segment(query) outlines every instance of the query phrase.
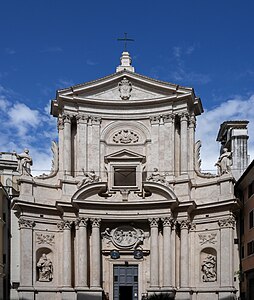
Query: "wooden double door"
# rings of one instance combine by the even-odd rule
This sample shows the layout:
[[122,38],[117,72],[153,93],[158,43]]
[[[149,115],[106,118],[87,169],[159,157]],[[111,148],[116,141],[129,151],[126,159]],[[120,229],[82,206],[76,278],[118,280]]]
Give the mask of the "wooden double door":
[[138,266],[136,265],[114,265],[113,275],[114,285],[114,294],[113,299],[116,300],[138,300]]

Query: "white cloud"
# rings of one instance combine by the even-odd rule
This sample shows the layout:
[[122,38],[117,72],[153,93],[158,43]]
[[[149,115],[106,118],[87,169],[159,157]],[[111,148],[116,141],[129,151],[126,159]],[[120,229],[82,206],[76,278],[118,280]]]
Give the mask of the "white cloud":
[[13,100],[20,99],[20,96],[15,94],[13,91],[5,89],[4,87],[0,85],[0,117],[2,126],[1,130],[0,147],[0,151],[12,152],[14,150],[18,153],[23,152],[23,148],[28,148],[33,159],[34,163],[32,169],[34,174],[38,175],[51,169],[51,141],[57,137],[56,119],[49,115],[49,103],[43,109],[32,109],[26,104],[19,101],[13,102]]
[[33,110],[23,103],[16,103],[9,109],[8,114],[10,122],[18,132],[20,136],[27,134],[27,132],[31,127],[36,128],[39,124],[41,120],[40,114],[38,110]]
[[217,160],[219,156],[220,147],[220,143],[216,142],[217,134],[219,130],[220,124],[225,121],[232,120],[248,120],[249,122],[248,126],[249,136],[249,153],[252,160],[254,156],[254,136],[250,129],[253,128],[254,122],[253,108],[254,106],[254,95],[247,98],[242,98],[237,95],[234,99],[230,99],[222,103],[218,106],[211,109],[205,111],[202,115],[197,118],[197,122],[196,139],[200,139],[202,143],[201,154],[202,162],[201,166],[203,170],[215,170],[214,164]]

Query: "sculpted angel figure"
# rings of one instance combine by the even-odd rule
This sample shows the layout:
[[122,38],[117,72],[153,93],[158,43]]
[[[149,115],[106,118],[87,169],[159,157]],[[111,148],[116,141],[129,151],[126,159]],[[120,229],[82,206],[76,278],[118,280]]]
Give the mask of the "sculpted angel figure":
[[29,151],[28,149],[24,149],[24,152],[20,153],[22,154],[17,154],[15,151],[14,153],[16,156],[18,160],[18,166],[17,171],[22,175],[27,175],[31,176],[31,167],[33,163],[31,156],[29,155]]
[[96,175],[94,170],[88,171],[90,172],[85,172],[84,169],[82,169],[85,177],[78,183],[78,188],[79,188],[84,185],[93,183],[98,182],[100,181],[100,177],[97,175]]
[[218,166],[220,176],[221,175],[231,173],[232,157],[232,152],[228,151],[228,149],[226,148],[224,148],[223,151],[215,165],[216,166]]

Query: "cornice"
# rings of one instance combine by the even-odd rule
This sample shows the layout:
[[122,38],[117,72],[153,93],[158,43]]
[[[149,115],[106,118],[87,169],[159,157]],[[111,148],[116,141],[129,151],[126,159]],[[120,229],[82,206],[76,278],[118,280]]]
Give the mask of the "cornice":
[[172,90],[180,92],[189,91],[194,92],[193,88],[188,87],[184,87],[179,85],[164,81],[155,79],[138,73],[134,73],[127,70],[122,70],[124,71],[117,72],[98,79],[83,83],[78,84],[64,89],[60,89],[58,90],[58,94],[68,92],[75,92],[79,91],[83,88],[90,87],[96,87],[101,84],[105,84],[113,80],[116,80],[121,77],[126,76],[130,78],[135,79],[145,80],[147,83],[159,86],[161,88],[169,88]]

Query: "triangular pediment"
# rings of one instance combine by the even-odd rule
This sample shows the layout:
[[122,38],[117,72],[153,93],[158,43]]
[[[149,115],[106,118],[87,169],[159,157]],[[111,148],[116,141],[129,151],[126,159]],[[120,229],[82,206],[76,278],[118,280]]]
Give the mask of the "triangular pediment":
[[127,149],[123,149],[113,153],[106,156],[105,157],[105,161],[106,163],[110,161],[127,160],[133,160],[140,161],[144,162],[146,158],[145,157],[145,156],[139,154],[134,152]]
[[192,94],[193,90],[190,88],[181,87],[177,85],[157,80],[132,72],[125,70],[94,81],[74,86],[73,87],[58,91],[59,96],[74,98],[82,100],[83,99],[112,101],[113,100],[117,101],[128,100],[132,101],[139,100],[159,99],[167,97],[175,97],[188,94]]

